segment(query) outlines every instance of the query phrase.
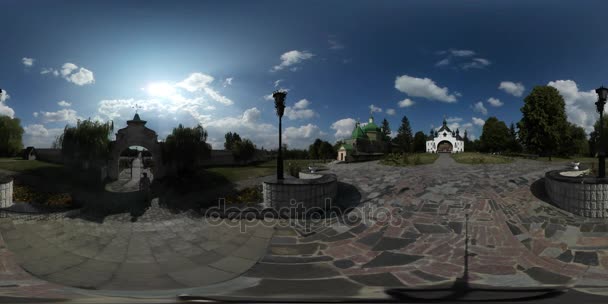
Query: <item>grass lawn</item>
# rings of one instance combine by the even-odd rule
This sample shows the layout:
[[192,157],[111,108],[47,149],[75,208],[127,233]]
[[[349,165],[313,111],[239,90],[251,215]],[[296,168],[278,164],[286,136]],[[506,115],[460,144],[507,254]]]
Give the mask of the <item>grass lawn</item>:
[[[242,166],[211,167],[204,170],[206,171],[220,175],[224,177],[231,182],[234,182],[246,179],[271,175],[276,173],[276,160],[273,160],[253,165]],[[323,163],[323,160],[284,160],[284,170],[287,172],[290,163],[301,168],[307,168],[311,164],[318,164]]]
[[486,154],[471,152],[464,152],[462,153],[451,154],[451,156],[456,162],[466,164],[499,164],[510,163],[515,159],[508,157],[497,155]]
[[381,164],[395,166],[409,166],[430,164],[434,163],[439,156],[438,154],[426,153],[414,153],[408,154],[392,153],[385,156],[385,158],[380,161]]
[[62,165],[56,164],[35,160],[24,160],[20,158],[0,158],[0,169],[3,169],[16,172],[31,172],[39,170],[45,168],[62,168]]

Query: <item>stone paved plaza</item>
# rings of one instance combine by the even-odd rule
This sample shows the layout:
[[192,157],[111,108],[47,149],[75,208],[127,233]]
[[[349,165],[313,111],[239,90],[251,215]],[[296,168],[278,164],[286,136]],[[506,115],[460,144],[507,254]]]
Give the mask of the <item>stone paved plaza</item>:
[[269,223],[228,221],[209,223],[203,218],[172,213],[158,208],[151,208],[135,223],[123,215],[108,217],[101,223],[78,218],[37,221],[6,218],[1,220],[2,242],[0,272],[3,294],[18,294],[30,289],[45,295],[58,297],[102,290],[171,290],[198,287],[200,292],[255,295],[314,292],[332,295],[356,295],[367,286],[416,286],[452,282],[463,275],[465,248],[465,215],[469,214],[468,275],[470,282],[502,286],[536,286],[550,284],[564,284],[608,286],[608,222],[575,216],[550,205],[543,196],[541,179],[548,170],[563,168],[566,164],[524,160],[498,165],[465,165],[455,163],[448,155],[442,154],[435,164],[403,168],[386,166],[373,162],[331,165],[330,171],[337,174],[339,181],[355,186],[361,195],[361,201],[354,213],[362,216],[345,224],[335,219],[314,225],[312,230],[282,222]]

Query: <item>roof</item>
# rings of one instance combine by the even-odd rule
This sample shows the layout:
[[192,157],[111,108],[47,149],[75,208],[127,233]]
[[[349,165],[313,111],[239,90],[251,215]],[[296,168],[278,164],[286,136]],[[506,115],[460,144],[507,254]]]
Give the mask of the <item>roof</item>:
[[344,148],[346,150],[354,150],[353,146],[351,145],[353,144],[348,144],[344,143],[346,144],[342,144],[340,148],[340,149]]
[[354,139],[363,138],[367,138],[367,136],[363,130],[361,128],[359,124],[360,123],[357,123],[352,133],[352,134],[351,138]]
[[448,128],[447,123],[447,122],[444,118],[443,123],[442,127],[437,131],[440,132],[445,131],[449,132],[453,132]]
[[379,132],[381,131],[379,127],[374,123],[374,119],[373,116],[370,115],[369,122],[363,127],[363,131],[367,133],[368,132]]

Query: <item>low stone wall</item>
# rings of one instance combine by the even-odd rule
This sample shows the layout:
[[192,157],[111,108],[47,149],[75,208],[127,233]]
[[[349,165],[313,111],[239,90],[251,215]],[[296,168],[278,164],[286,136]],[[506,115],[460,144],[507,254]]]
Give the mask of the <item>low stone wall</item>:
[[608,178],[601,179],[592,177],[571,177],[559,175],[564,170],[557,170],[555,171],[550,171],[545,174],[545,189],[551,201],[561,208],[574,214],[592,218],[608,218]]
[[7,208],[13,205],[13,181],[12,177],[1,177],[0,180],[0,208]]
[[62,154],[61,149],[36,149],[36,158],[39,160],[53,163],[62,164],[63,162],[63,158]]
[[306,176],[309,178],[304,179],[288,178],[284,180],[277,180],[267,181],[263,183],[263,193],[264,203],[276,210],[280,210],[281,213],[286,212],[291,208],[295,208],[300,203],[305,209],[300,211],[319,210],[324,210],[336,201],[337,193],[338,184],[336,175],[332,174],[313,174],[321,177]]

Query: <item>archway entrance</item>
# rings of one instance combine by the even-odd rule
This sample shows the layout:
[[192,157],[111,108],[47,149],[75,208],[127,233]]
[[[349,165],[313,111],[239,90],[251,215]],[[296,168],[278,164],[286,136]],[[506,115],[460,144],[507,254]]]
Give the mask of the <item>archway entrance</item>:
[[155,165],[151,151],[141,146],[131,146],[121,152],[118,162],[119,172],[118,180],[132,180],[142,177],[144,172],[150,180],[153,180],[153,173]]
[[439,143],[437,147],[437,152],[440,153],[451,153],[453,150],[453,146],[450,142],[446,141],[443,141]]
[[[127,150],[126,154],[142,152],[142,162],[148,164],[147,169],[154,178],[162,178],[164,174],[164,169],[161,161],[162,157],[160,144],[158,142],[156,132],[150,129],[145,127],[146,121],[140,119],[139,115],[136,113],[132,120],[127,121],[127,127],[119,130],[116,135],[116,141],[112,143],[111,157],[108,164],[108,177],[112,180],[118,180],[121,178],[120,174],[127,174],[122,171],[121,165],[126,166],[129,161],[123,160],[121,164],[121,157],[133,157],[128,155],[123,155]],[[132,151],[131,147],[139,147],[137,152]],[[145,153],[142,151],[148,151]]]

